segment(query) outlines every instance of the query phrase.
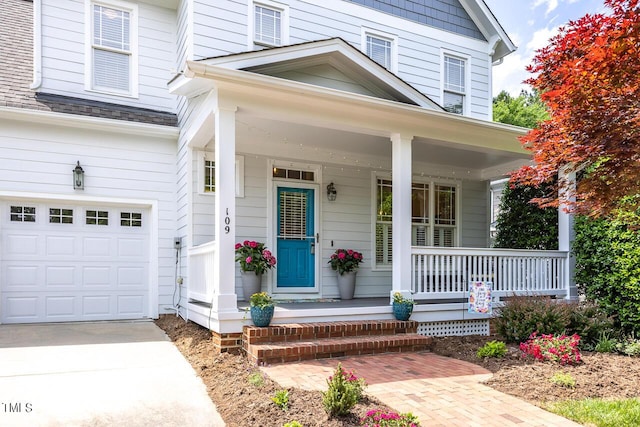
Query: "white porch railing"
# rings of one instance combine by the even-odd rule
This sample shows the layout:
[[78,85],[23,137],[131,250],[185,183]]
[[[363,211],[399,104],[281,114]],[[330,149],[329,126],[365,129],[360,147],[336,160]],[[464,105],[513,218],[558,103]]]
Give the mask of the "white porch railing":
[[411,289],[417,299],[460,298],[466,295],[470,281],[493,281],[493,296],[501,296],[515,294],[541,294],[566,295],[568,284],[565,279],[565,270],[568,253],[563,251],[544,251],[497,249],[412,247],[412,265],[413,271]]
[[189,271],[188,290],[187,294],[189,299],[206,302],[211,302],[215,293],[214,284],[214,270],[215,240],[201,245],[189,248],[188,254],[189,262]]

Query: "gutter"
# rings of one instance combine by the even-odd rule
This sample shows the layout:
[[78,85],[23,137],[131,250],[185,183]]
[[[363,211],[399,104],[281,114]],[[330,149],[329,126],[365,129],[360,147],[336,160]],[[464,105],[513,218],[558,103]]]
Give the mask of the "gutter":
[[33,90],[39,89],[42,84],[42,0],[33,0],[33,81],[29,87]]

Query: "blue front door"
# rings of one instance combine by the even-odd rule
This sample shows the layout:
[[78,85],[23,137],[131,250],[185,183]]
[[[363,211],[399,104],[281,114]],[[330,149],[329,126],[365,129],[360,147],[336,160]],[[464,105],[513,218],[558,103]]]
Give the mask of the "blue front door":
[[316,242],[314,222],[314,190],[310,189],[283,187],[277,187],[277,256],[278,260],[277,267],[277,288],[311,288],[315,286],[315,246]]

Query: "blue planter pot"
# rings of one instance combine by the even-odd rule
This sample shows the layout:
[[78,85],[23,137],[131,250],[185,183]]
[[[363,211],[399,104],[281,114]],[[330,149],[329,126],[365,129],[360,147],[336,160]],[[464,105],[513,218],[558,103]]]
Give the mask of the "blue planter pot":
[[413,303],[399,303],[393,302],[392,306],[393,310],[394,317],[398,320],[405,321],[409,320],[413,310]]
[[250,307],[250,312],[252,320],[255,326],[262,327],[267,327],[270,323],[274,313],[274,306],[269,306],[264,308],[256,307]]

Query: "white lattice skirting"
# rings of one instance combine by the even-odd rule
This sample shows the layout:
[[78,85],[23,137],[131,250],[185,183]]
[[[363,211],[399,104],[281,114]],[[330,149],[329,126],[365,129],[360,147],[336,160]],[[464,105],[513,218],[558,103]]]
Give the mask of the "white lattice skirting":
[[427,336],[454,336],[477,335],[489,335],[490,333],[489,319],[481,319],[479,320],[428,322],[423,322],[418,324],[418,333]]

